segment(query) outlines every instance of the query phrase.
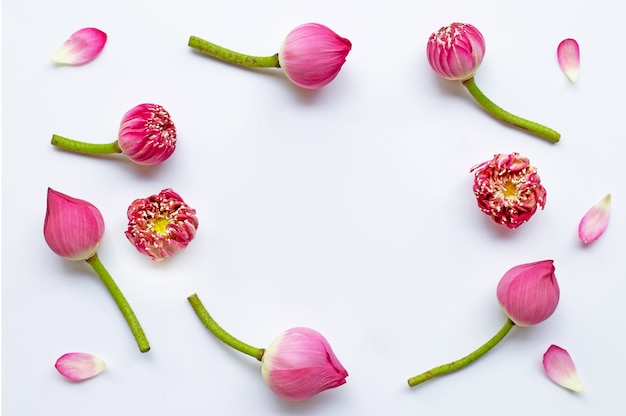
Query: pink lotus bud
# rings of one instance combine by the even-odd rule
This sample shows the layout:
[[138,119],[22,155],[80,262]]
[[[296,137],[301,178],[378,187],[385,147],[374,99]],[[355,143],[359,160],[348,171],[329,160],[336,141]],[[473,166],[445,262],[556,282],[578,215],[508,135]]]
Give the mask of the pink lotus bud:
[[327,27],[316,23],[307,23],[297,27],[288,34],[281,47],[278,56],[278,61],[289,79],[297,85],[309,89],[316,89],[325,86],[337,76],[352,46],[349,40],[341,37]]
[[128,111],[122,118],[119,131],[118,143],[120,150],[136,163],[144,165],[152,165],[160,163],[169,158],[175,150],[177,137],[176,129],[170,115],[162,106],[154,104],[140,104]]
[[510,319],[518,326],[534,326],[550,317],[558,305],[560,292],[554,271],[555,270],[552,259],[531,263],[519,265],[507,271],[500,281],[497,287],[497,297],[500,304]]
[[294,401],[307,399],[325,390],[345,384],[348,374],[335,355],[326,339],[317,331],[307,328],[300,327],[288,330],[279,335],[265,351],[262,361],[262,374],[263,378],[273,392],[284,399]]
[[531,166],[528,159],[516,153],[508,154],[496,154],[492,160],[486,161],[471,168],[470,172],[474,172],[475,176],[473,189],[479,207],[485,214],[490,215],[496,223],[503,224],[512,229],[519,227],[533,216],[539,205],[543,210],[546,200],[546,190],[541,184],[540,178],[535,167]]
[[82,65],[96,58],[100,53],[104,47],[107,40],[107,36],[105,32],[95,28],[84,28],[74,33],[70,37],[50,58],[54,63],[65,65]]
[[48,188],[47,199],[47,207],[44,225],[44,237],[49,247],[58,255],[69,260],[85,260],[91,258],[95,253],[103,237],[105,227],[102,215],[96,207],[88,202],[77,199]]
[[459,23],[452,23],[431,34],[427,46],[427,56],[429,63],[435,72],[444,78],[450,80],[458,80],[463,81],[473,77],[476,71],[479,67],[485,54],[485,41],[481,33],[473,26],[469,24]]
[[82,381],[93,377],[101,373],[105,367],[105,362],[101,359],[91,354],[79,352],[73,352],[62,355],[55,363],[55,367],[60,374],[74,381]]
[[171,256],[178,251],[184,250],[194,237],[199,224],[195,210],[187,205],[177,193],[168,188],[163,190],[158,194],[142,199],[136,199],[129,207],[127,213],[129,221],[127,230],[125,234],[128,239],[137,249],[141,253],[150,256],[153,260],[158,261]]

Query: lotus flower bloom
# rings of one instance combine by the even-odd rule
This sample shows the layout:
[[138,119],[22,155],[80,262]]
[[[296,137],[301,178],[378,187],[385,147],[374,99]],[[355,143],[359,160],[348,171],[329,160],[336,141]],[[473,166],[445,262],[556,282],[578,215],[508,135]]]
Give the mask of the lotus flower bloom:
[[561,41],[557,48],[557,56],[560,68],[572,83],[576,82],[578,77],[580,64],[580,55],[579,46],[576,40],[569,38]]
[[227,345],[262,362],[261,373],[263,378],[272,391],[281,398],[291,401],[299,401],[307,399],[325,390],[345,384],[348,374],[335,355],[327,340],[318,332],[312,329],[302,327],[289,329],[277,336],[267,349],[257,348],[243,342],[226,332],[209,314],[196,294],[187,297],[189,302],[200,320],[212,334]]
[[433,70],[442,77],[448,80],[461,81],[471,95],[485,110],[498,119],[521,128],[536,135],[555,142],[559,141],[560,137],[559,133],[547,127],[517,116],[499,107],[483,94],[476,84],[474,77],[476,72],[483,60],[486,49],[486,44],[483,36],[477,28],[469,24],[456,22],[441,28],[429,37],[426,50],[428,62]]
[[91,354],[79,352],[73,352],[62,355],[55,363],[55,367],[60,374],[74,381],[82,381],[93,377],[101,373],[105,368],[105,362],[101,359]]
[[285,331],[278,336],[266,350],[262,360],[262,377],[274,393],[285,399],[294,401],[307,399],[325,390],[345,384],[348,374],[335,355],[326,339],[317,331],[307,328],[299,327]]
[[167,188],[156,194],[145,198],[137,199],[131,203],[127,211],[128,221],[128,228],[125,234],[128,239],[140,253],[147,255],[156,261],[169,257],[179,251],[183,251],[194,237],[199,224],[195,210],[187,205],[179,195],[171,189]]
[[94,269],[110,293],[127,322],[141,352],[147,352],[150,348],[142,328],[133,311],[119,288],[100,260],[96,251],[104,234],[104,221],[100,212],[95,206],[88,202],[68,196],[48,187],[47,207],[44,225],[44,237],[48,245],[57,255],[72,261],[84,260]]
[[585,243],[590,243],[596,240],[604,233],[608,226],[610,218],[610,214],[611,194],[607,194],[604,198],[587,211],[586,213],[580,221],[578,230],[580,239]]
[[106,33],[96,28],[84,28],[71,35],[69,39],[50,57],[52,61],[58,64],[73,65],[81,65],[91,61],[97,57],[105,46],[107,39]]
[[326,26],[316,23],[308,23],[299,26],[292,30],[285,39],[278,53],[274,55],[261,57],[242,54],[224,48],[195,36],[189,38],[188,46],[216,58],[239,65],[251,67],[271,67],[282,68],[289,79],[298,86],[309,89],[318,89],[330,83],[337,75],[345,62],[352,46],[349,40],[341,37]]
[[52,136],[51,144],[60,148],[80,153],[95,154],[104,154],[123,153],[134,162],[141,165],[153,165],[161,163],[168,159],[175,150],[177,141],[177,134],[175,126],[170,115],[161,105],[145,103],[136,106],[126,112],[122,118],[119,129],[118,140],[111,143],[99,144],[78,141],[57,135]]
[[556,345],[551,345],[544,354],[543,359],[543,366],[546,374],[550,380],[563,387],[576,392],[583,392],[583,387],[578,376],[575,365],[568,351]]
[[503,327],[487,342],[471,353],[457,360],[436,367],[408,379],[409,386],[413,387],[438,376],[451,373],[467,366],[488,352],[504,338],[515,325],[522,326],[531,326],[539,323],[551,316],[557,306],[559,298],[559,289],[554,272],[553,260],[545,260],[532,263],[519,265],[507,271],[500,281],[496,291],[498,300],[508,317]]
[[497,298],[504,311],[517,326],[533,326],[549,318],[555,310],[559,302],[560,290],[556,279],[554,265],[551,259],[519,265],[507,271],[500,281],[497,288]]
[[66,259],[75,261],[90,259],[95,253],[104,235],[104,220],[99,210],[89,202],[74,198],[49,188],[48,187],[47,200],[47,207],[44,225],[44,239],[53,252]]
[[474,166],[469,170],[475,174],[473,189],[479,208],[493,219],[497,224],[503,224],[512,229],[517,228],[531,218],[539,207],[544,208],[546,201],[546,190],[541,184],[540,178],[535,167],[531,166],[528,159],[516,153],[508,154],[495,154],[493,159]]

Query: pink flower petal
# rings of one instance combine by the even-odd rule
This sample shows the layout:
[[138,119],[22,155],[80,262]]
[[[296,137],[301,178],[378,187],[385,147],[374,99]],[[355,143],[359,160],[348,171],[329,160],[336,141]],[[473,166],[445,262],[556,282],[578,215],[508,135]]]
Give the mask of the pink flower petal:
[[571,82],[576,82],[579,73],[580,59],[579,46],[575,39],[568,38],[562,41],[557,48],[557,56],[559,64],[562,70]]
[[611,194],[607,194],[604,198],[590,209],[583,217],[580,222],[578,230],[580,239],[585,243],[590,243],[598,239],[604,232],[608,226],[610,218],[610,212]]
[[55,365],[60,374],[74,381],[79,381],[91,378],[97,375],[103,371],[105,367],[105,362],[101,359],[91,354],[78,352],[73,352],[62,355],[57,361]]
[[74,65],[82,65],[94,59],[102,50],[107,40],[107,36],[105,32],[95,28],[85,28],[76,32],[50,57],[52,61],[59,64]]
[[574,363],[568,352],[564,349],[552,344],[544,354],[543,359],[543,364],[546,374],[552,381],[561,386],[576,392],[582,392],[583,388],[576,371]]

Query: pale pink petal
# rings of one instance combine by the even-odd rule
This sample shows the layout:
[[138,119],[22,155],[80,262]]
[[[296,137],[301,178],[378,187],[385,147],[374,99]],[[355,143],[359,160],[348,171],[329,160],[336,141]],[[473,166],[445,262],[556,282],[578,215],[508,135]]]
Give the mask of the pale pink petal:
[[98,54],[102,51],[107,40],[107,36],[105,32],[95,28],[84,28],[74,33],[50,58],[52,61],[59,64],[74,65],[81,65],[95,59]]
[[572,83],[577,81],[580,64],[580,59],[579,46],[576,40],[569,38],[562,41],[557,48],[557,56],[559,64],[562,70]]
[[101,359],[91,354],[78,352],[73,352],[62,355],[56,362],[55,366],[59,373],[68,378],[75,381],[79,381],[91,378],[97,375],[103,371],[105,367],[105,362]]
[[585,243],[590,243],[598,239],[605,231],[608,226],[610,218],[610,214],[611,194],[607,194],[604,198],[590,209],[583,217],[580,222],[578,230],[580,239]]
[[552,344],[544,354],[543,359],[543,364],[546,374],[550,380],[563,387],[576,392],[583,392],[583,387],[580,381],[573,361],[567,350]]

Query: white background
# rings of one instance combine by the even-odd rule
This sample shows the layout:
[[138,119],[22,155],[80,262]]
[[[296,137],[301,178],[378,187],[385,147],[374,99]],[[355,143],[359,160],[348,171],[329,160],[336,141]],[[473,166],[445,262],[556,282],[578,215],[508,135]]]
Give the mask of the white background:
[[[26,2],[11,0],[2,2],[2,158],[2,415],[373,415],[526,414],[621,415],[626,407],[624,391],[624,256],[626,216],[624,201],[624,38],[618,1],[443,2],[328,0],[308,1],[84,1]],[[273,395],[261,379],[260,363],[221,344],[201,325],[185,298],[196,292],[219,323],[240,339],[262,348],[287,327],[309,326],[323,333],[350,374],[345,385],[304,402],[288,403]],[[323,23],[354,44],[339,77],[319,91],[305,91],[291,84],[279,69],[251,70],[228,65],[193,52],[186,44],[191,34],[248,54],[273,55],[290,29],[307,22]],[[136,311],[153,348],[148,354],[139,353],[126,324],[103,285],[85,262],[73,263],[55,256],[45,243],[42,232],[48,186],[98,206],[108,227],[98,254]],[[409,389],[406,378],[467,354],[498,331],[505,319],[494,294],[498,280],[513,265],[554,258],[562,299],[553,317],[533,328],[514,328],[502,343],[469,368]],[[562,132],[562,142],[554,145],[503,124],[488,116],[458,83],[440,80],[425,60],[425,45],[430,33],[453,21],[473,23],[484,35],[488,49],[475,81],[501,107]],[[536,166],[548,193],[546,209],[515,231],[496,225],[476,207],[469,168],[495,154],[518,151]],[[161,104],[170,112],[179,131],[178,149],[166,163],[150,168],[136,166],[122,156],[92,157],[60,151],[49,144],[52,133],[99,143],[115,141],[121,115],[144,101]],[[147,197],[170,186],[197,210],[200,223],[196,239],[172,260],[156,263],[138,253],[125,238],[126,209],[134,198]],[[75,30],[92,25],[110,36],[101,56],[82,67],[56,67],[48,58]],[[540,359],[551,343],[570,351],[586,391],[577,395],[557,386],[545,377]],[[96,378],[80,383],[67,382],[52,366],[59,356],[70,351],[92,352],[107,361],[107,370]],[[586,247],[577,238],[578,221],[587,210],[609,192],[614,196],[609,230],[596,242]],[[581,47],[581,72],[577,84],[569,83],[555,59],[558,42],[574,36]]]

